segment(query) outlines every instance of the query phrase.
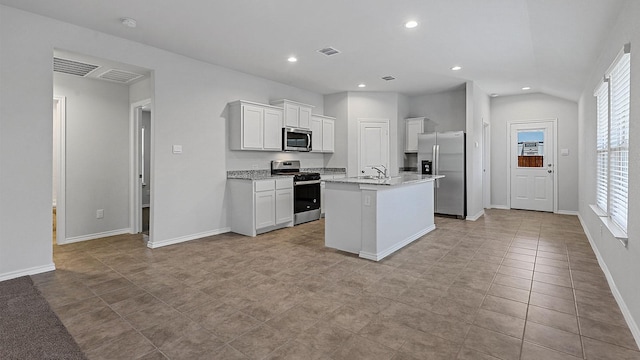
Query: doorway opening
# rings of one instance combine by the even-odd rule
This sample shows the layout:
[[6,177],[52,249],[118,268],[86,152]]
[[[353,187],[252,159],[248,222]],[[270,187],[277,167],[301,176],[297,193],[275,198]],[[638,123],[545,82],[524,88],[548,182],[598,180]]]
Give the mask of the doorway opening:
[[65,156],[64,158],[66,142],[65,138],[66,116],[66,98],[61,96],[54,96],[53,101],[53,147],[52,151],[53,155],[52,170],[53,177],[52,182],[52,243],[56,244],[58,238],[65,239],[66,234],[65,227],[66,222],[65,217],[66,212],[65,207]]
[[557,212],[557,185],[556,166],[557,162],[556,145],[557,121],[553,120],[544,120],[513,122],[508,123],[510,137],[508,153],[510,157],[510,163],[508,168],[509,208],[550,212]]
[[152,126],[151,117],[151,100],[147,99],[131,105],[132,111],[132,119],[133,149],[132,153],[135,157],[132,162],[133,167],[132,172],[132,195],[133,193],[131,208],[133,233],[142,233],[145,241],[148,241],[151,227],[150,221],[151,217],[151,194],[152,190],[151,179],[151,130]]

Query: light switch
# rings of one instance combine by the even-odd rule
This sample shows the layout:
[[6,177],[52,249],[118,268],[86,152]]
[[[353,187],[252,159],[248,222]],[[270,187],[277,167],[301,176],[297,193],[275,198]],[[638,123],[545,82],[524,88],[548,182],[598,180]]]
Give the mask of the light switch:
[[568,156],[569,154],[569,149],[561,149],[561,156]]
[[173,154],[181,154],[182,152],[182,145],[174,145],[173,144],[172,149]]

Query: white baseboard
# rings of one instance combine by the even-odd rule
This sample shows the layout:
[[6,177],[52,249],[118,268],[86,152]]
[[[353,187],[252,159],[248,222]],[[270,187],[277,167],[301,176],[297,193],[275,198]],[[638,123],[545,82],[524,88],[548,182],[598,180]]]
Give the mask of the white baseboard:
[[78,242],[97,239],[101,238],[106,237],[125,234],[131,234],[131,228],[124,228],[126,229],[121,229],[91,234],[73,237],[69,237],[62,241],[59,239],[57,239],[57,245],[63,245]]
[[379,261],[398,250],[416,240],[426,234],[436,229],[435,224],[423,230],[418,233],[411,236],[399,243],[381,252],[373,253],[362,251],[359,252],[359,257],[375,261]]
[[464,220],[471,221],[475,221],[479,219],[479,218],[485,214],[484,210],[482,210],[476,214],[472,216],[467,215],[466,219]]
[[34,267],[10,272],[2,274],[0,274],[0,281],[3,281],[29,275],[33,275],[46,272],[53,271],[56,269],[54,263],[43,266]]
[[231,227],[223,228],[205,232],[184,236],[176,238],[157,241],[150,239],[147,245],[149,248],[153,249],[161,247],[180,243],[197,239],[205,237],[217,235],[231,231]]
[[508,210],[511,209],[507,206],[503,205],[496,205],[492,204],[491,207],[493,209],[497,209]]
[[640,328],[633,318],[616,285],[614,280],[591,235],[580,213],[578,211],[577,215],[585,233],[596,256],[599,264],[605,275],[613,295],[618,305],[635,340],[639,348],[640,346]]
[[555,213],[557,214],[564,215],[571,215],[578,216],[579,214],[579,212],[577,211],[563,210],[559,210]]

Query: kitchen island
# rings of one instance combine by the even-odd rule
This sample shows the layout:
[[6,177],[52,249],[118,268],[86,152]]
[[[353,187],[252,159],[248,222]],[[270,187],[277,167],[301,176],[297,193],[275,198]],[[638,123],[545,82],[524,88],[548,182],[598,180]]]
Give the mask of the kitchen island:
[[382,259],[435,229],[434,218],[434,181],[445,176],[439,175],[422,175],[413,173],[389,178],[361,177],[354,177],[326,180],[325,195],[325,246],[356,254],[363,258],[378,261]]

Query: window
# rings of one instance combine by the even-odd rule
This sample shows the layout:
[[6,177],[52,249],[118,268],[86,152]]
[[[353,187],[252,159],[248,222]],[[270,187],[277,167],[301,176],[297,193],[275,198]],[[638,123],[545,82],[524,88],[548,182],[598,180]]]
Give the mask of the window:
[[605,79],[595,92],[597,100],[597,168],[596,204],[599,215],[607,218],[605,223],[612,222],[616,226],[608,226],[617,238],[626,238],[627,226],[628,190],[629,120],[630,94],[630,48],[627,44],[605,75]]

